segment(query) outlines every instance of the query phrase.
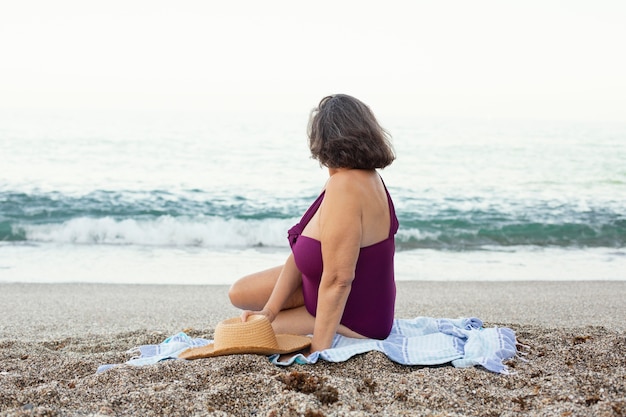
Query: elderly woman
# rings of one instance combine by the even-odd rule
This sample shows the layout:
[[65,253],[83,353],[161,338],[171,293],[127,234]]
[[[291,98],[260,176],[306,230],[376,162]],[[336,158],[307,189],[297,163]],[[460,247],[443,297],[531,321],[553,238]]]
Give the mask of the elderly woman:
[[242,318],[244,322],[250,314],[261,314],[268,317],[276,333],[312,335],[311,351],[320,351],[330,347],[335,333],[350,337],[384,339],[389,335],[393,323],[395,299],[394,262],[395,245],[394,236],[398,229],[398,223],[391,198],[377,170],[392,164],[395,156],[387,134],[377,121],[369,107],[354,97],[338,94],[323,98],[316,109],[312,111],[308,128],[309,146],[313,157],[328,169],[329,177],[322,192],[300,220],[288,233],[292,252],[283,265],[243,277],[232,285],[228,294],[234,306],[243,309]]

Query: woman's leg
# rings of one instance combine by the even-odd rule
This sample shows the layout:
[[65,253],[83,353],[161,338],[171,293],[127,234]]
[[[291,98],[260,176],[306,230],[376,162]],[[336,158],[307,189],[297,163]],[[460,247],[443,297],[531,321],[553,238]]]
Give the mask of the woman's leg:
[[[286,310],[282,310],[276,317],[272,324],[273,327],[276,334],[291,334],[308,335],[313,333],[315,322],[315,318],[309,314],[303,304],[302,306]],[[344,336],[354,338],[363,338],[365,337],[340,324],[337,333]]]
[[[245,310],[249,310],[258,311],[263,309],[271,294],[282,270],[283,266],[279,266],[248,275],[235,282],[230,288],[228,294],[232,304],[236,307]],[[304,304],[301,286],[289,297],[283,308],[286,309],[303,306]]]
[[[234,306],[241,309],[257,311],[262,310],[270,296],[283,267],[279,266],[245,276],[234,283],[229,290],[229,298]],[[289,298],[282,310],[275,318],[272,325],[276,334],[296,334],[307,335],[313,333],[315,320],[308,312],[304,306],[304,300],[301,286]],[[338,333],[344,336],[356,338],[364,338],[359,334],[342,325],[339,325]]]

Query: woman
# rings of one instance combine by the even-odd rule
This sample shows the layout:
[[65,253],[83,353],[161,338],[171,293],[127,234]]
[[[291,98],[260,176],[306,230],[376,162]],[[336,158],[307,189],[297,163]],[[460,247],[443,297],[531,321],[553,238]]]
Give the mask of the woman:
[[310,351],[320,351],[330,347],[335,333],[350,337],[384,339],[389,335],[393,321],[395,298],[395,289],[393,260],[395,251],[394,238],[398,225],[392,201],[383,182],[376,169],[385,167],[392,163],[395,156],[387,134],[364,103],[351,96],[339,94],[323,98],[317,108],[312,111],[308,128],[309,146],[313,157],[329,170],[329,178],[321,194],[296,225],[288,231],[292,253],[283,265],[247,276],[234,283],[229,292],[230,301],[237,307],[243,309],[242,321],[252,314],[263,314],[271,321],[276,333],[313,335]]

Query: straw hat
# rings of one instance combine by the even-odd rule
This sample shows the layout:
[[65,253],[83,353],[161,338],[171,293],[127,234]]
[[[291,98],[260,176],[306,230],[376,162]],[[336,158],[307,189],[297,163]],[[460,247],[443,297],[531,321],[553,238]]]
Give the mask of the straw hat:
[[189,359],[194,359],[233,354],[260,354],[264,355],[290,353],[306,348],[311,344],[311,338],[304,336],[281,334],[276,335],[267,317],[263,315],[253,315],[248,317],[246,322],[242,322],[240,317],[231,318],[218,323],[214,333],[214,343],[205,346],[187,349],[180,354],[178,358]]

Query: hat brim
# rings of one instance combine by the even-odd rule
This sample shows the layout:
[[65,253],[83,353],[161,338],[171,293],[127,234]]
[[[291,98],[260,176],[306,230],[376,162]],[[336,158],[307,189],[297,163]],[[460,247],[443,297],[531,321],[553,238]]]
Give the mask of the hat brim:
[[290,353],[298,351],[310,346],[311,342],[310,338],[305,336],[280,334],[275,336],[278,344],[278,348],[270,348],[255,346],[236,346],[220,349],[216,349],[213,343],[205,346],[192,348],[183,351],[178,357],[184,359],[196,359],[238,354],[257,354],[261,355],[282,354]]

